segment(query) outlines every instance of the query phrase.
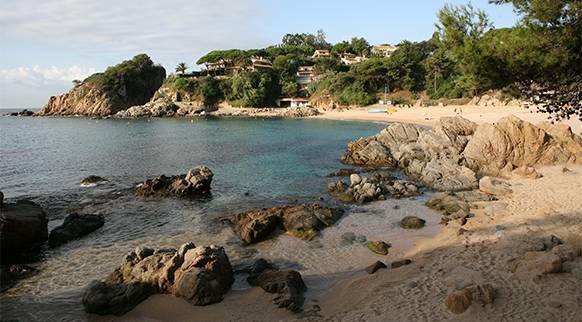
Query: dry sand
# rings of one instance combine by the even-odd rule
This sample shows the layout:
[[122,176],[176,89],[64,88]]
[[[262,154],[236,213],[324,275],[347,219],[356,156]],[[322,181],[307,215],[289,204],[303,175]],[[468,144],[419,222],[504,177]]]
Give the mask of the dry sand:
[[[455,106],[454,105],[441,107],[434,106],[425,107],[397,108],[395,113],[368,113],[368,109],[373,109],[382,108],[382,106],[374,106],[363,108],[358,108],[342,111],[323,111],[323,114],[313,117],[315,118],[341,120],[351,120],[381,122],[400,122],[413,123],[425,125],[434,125],[440,117],[460,115],[479,124],[482,123],[493,123],[503,117],[510,115],[514,115],[524,120],[534,124],[548,120],[548,114],[535,112],[532,110],[516,106],[494,107],[485,107],[464,105],[462,106]],[[574,132],[579,134],[582,133],[582,122],[576,119],[561,121],[571,126]]]

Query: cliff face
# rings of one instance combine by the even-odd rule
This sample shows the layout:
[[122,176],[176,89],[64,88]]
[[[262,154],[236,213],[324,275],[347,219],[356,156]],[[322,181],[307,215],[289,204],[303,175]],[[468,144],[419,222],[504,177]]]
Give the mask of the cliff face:
[[166,74],[164,67],[155,65],[147,55],[142,54],[120,64],[109,68],[103,73],[94,74],[86,79],[79,85],[62,95],[51,97],[46,105],[38,114],[43,116],[56,115],[108,116],[136,105],[142,105],[149,101],[165,80]]

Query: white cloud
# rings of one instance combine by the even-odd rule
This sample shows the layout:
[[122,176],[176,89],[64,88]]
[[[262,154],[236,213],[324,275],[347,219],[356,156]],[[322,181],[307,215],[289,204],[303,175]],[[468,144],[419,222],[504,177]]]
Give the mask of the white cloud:
[[101,0],[97,1],[85,0],[20,0],[16,1],[1,1],[0,6],[0,36],[13,37],[24,36],[88,52],[152,51],[163,52],[189,51],[228,46],[243,46],[255,43],[259,35],[253,32],[253,20],[260,11],[260,6],[255,6],[255,0],[240,1],[224,0],[123,0]]
[[0,69],[0,88],[4,88],[9,86],[18,84],[28,86],[36,87],[46,85],[52,83],[71,83],[73,80],[78,79],[82,80],[97,71],[93,68],[82,68],[78,66],[65,67],[65,68],[55,66],[44,68],[37,65],[32,67],[19,67],[7,69]]

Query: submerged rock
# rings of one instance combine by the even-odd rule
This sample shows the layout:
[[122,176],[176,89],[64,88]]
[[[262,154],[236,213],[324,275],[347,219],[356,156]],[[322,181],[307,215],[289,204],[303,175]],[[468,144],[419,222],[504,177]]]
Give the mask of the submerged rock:
[[99,215],[81,215],[74,213],[67,216],[64,221],[63,224],[53,229],[49,236],[49,245],[52,247],[56,247],[70,241],[84,236],[96,230],[104,225],[105,221],[103,216]]
[[299,272],[292,270],[279,270],[264,259],[258,259],[248,270],[249,275],[247,279],[249,285],[258,286],[269,293],[276,293],[277,295],[273,300],[274,304],[281,308],[286,308],[292,312],[296,312],[301,310],[304,300],[304,293],[307,288]]
[[389,253],[389,249],[391,245],[383,241],[368,241],[366,245],[368,249],[377,254],[383,255],[387,255]]
[[411,264],[413,262],[409,259],[405,259],[401,260],[395,261],[391,263],[391,268],[394,269]]
[[387,267],[384,263],[380,261],[377,261],[371,265],[367,267],[366,267],[365,271],[369,274],[373,274],[380,269],[387,268]]
[[0,267],[0,293],[10,288],[15,285],[18,281],[29,277],[37,273],[39,271],[34,267],[23,264],[10,264],[6,265],[2,264]]
[[44,210],[38,204],[25,200],[20,200],[15,203],[3,203],[1,207],[0,216],[0,237],[1,259],[3,264],[19,262],[18,257],[24,252],[33,249],[46,241],[48,237],[47,219]]
[[423,228],[426,222],[426,221],[418,217],[414,216],[405,216],[400,222],[400,227],[401,227],[405,229],[418,229]]
[[87,186],[89,185],[96,184],[102,182],[108,181],[108,180],[102,177],[94,175],[91,175],[81,180],[81,185]]
[[207,166],[197,166],[197,167],[190,169],[187,174],[168,177],[164,175],[159,176],[155,178],[146,180],[144,183],[138,184],[135,190],[137,195],[144,196],[151,196],[155,195],[164,196],[168,196],[172,195],[180,197],[195,197],[209,194],[210,192],[213,175],[212,171]]
[[104,281],[94,281],[85,289],[82,301],[86,312],[103,315],[112,314],[122,314],[129,311],[152,294],[165,293],[180,297],[194,305],[207,305],[221,301],[224,295],[230,288],[234,281],[232,268],[223,248],[214,245],[196,247],[192,242],[181,246],[178,250],[172,249],[161,249],[153,252],[146,248],[140,248],[126,256],[121,265]]
[[326,207],[316,204],[304,204],[306,205],[276,207],[268,209],[258,209],[249,211],[232,216],[229,220],[233,224],[243,242],[250,244],[261,241],[279,229],[284,230],[297,237],[304,239],[311,239],[321,230],[332,225],[340,218],[343,213],[340,209]]

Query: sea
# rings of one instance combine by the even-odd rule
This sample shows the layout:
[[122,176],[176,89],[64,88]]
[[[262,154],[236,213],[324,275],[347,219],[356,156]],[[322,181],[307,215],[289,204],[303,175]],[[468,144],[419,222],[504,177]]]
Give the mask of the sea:
[[[375,123],[302,119],[137,119],[46,118],[2,116],[0,120],[0,189],[8,202],[26,198],[40,204],[48,214],[49,230],[61,224],[65,216],[73,212],[104,215],[106,223],[102,228],[84,237],[54,249],[45,247],[33,265],[39,272],[0,294],[0,320],[45,321],[87,320],[80,301],[83,288],[92,280],[104,278],[120,264],[124,255],[138,246],[175,247],[191,241],[198,245],[216,244],[224,246],[233,265],[241,265],[260,257],[269,259],[281,267],[297,269],[315,292],[324,292],[326,282],[339,274],[360,269],[372,263],[375,257],[362,245],[344,241],[347,232],[368,238],[391,238],[394,245],[409,245],[414,238],[435,233],[439,215],[422,206],[424,196],[414,200],[391,200],[367,206],[341,205],[348,210],[343,220],[309,242],[285,235],[246,248],[230,227],[220,219],[249,209],[312,202],[338,205],[327,195],[326,184],[342,178],[328,178],[328,174],[344,167],[339,159],[350,141],[377,133],[387,125]],[[185,173],[196,165],[207,165],[214,173],[211,196],[203,199],[139,198],[131,192],[137,183],[161,174],[172,175]],[[404,236],[398,229],[397,220],[406,215],[419,215],[428,220],[429,228]],[[107,182],[94,186],[81,186],[79,182],[90,174],[107,178]],[[244,289],[249,286],[238,280],[232,288]]]

